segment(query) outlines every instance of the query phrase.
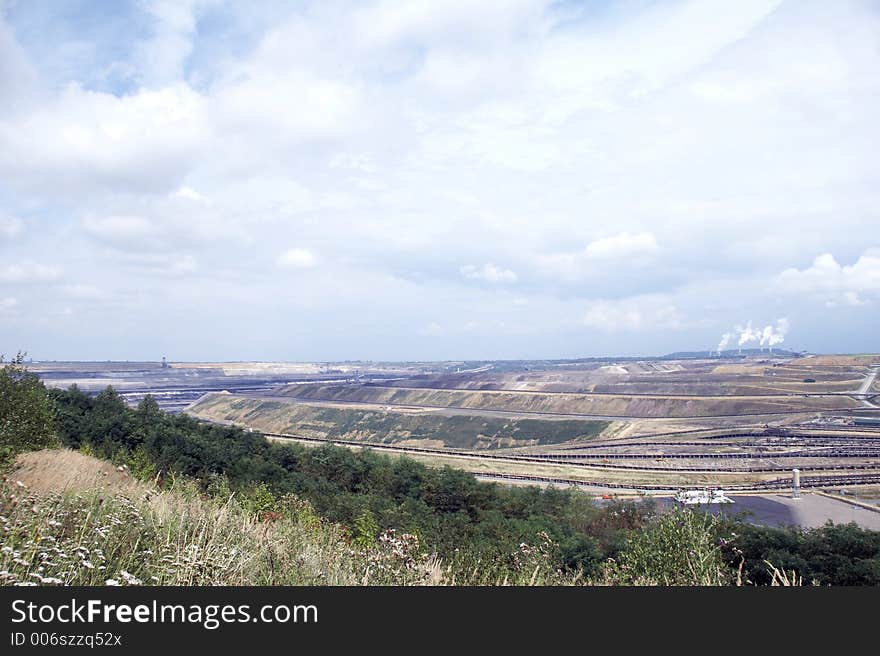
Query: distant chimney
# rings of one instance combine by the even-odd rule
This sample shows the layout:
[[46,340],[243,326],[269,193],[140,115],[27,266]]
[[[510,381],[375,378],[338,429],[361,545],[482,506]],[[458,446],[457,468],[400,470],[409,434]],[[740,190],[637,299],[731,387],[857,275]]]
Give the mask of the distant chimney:
[[168,366],[167,361],[165,356],[163,356],[162,361],[162,368],[167,368]]

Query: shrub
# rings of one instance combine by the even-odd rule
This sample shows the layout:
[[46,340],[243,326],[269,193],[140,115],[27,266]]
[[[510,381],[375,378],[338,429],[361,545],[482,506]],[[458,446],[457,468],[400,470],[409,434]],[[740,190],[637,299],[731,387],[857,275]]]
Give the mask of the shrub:
[[690,585],[713,586],[730,584],[733,578],[733,571],[726,565],[721,552],[721,548],[726,539],[721,536],[721,521],[708,513],[686,509],[675,509],[660,516],[642,530],[633,532],[618,559],[609,561],[603,569],[604,582],[619,585]]
[[55,408],[48,396],[45,387],[36,375],[28,372],[24,364],[24,353],[19,353],[11,361],[3,365],[4,359],[0,355],[0,388],[0,462],[8,462],[16,453],[56,446],[58,442],[55,429]]

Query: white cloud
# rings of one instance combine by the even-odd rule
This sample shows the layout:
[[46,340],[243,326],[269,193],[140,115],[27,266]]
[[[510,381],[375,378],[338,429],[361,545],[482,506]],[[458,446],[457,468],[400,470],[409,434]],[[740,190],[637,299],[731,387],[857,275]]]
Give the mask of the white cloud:
[[179,181],[196,156],[210,129],[203,116],[203,98],[184,83],[154,91],[141,90],[132,95],[118,97],[110,94],[86,90],[75,84],[70,84],[54,99],[26,115],[4,120],[0,115],[0,170],[7,179],[33,183],[32,176],[44,182],[50,178],[55,193],[81,194],[96,188],[151,190],[167,188]]
[[198,269],[198,262],[195,256],[189,253],[167,253],[163,252],[155,253],[128,253],[124,255],[125,264],[130,270],[156,278],[180,278],[195,273]]
[[182,254],[174,257],[171,261],[170,265],[165,271],[167,275],[174,276],[182,276],[196,272],[198,268],[198,263],[195,257],[191,254]]
[[288,250],[279,257],[276,262],[279,268],[288,269],[308,269],[317,266],[318,261],[316,256],[309,250],[301,248],[293,248]]
[[465,265],[460,267],[460,271],[461,275],[468,279],[481,280],[492,283],[513,283],[517,281],[518,277],[516,273],[510,270],[499,267],[491,263],[487,263],[480,267],[473,265]]
[[217,0],[151,0],[141,3],[142,8],[152,17],[152,34],[149,39],[137,45],[136,54],[138,61],[141,80],[150,86],[167,84],[183,77],[184,64],[192,52],[198,14],[208,6],[214,4]]
[[880,297],[880,249],[869,249],[850,265],[841,265],[832,254],[828,253],[817,256],[810,267],[802,270],[791,268],[780,273],[775,280],[775,287],[781,291],[791,294],[800,294],[826,301],[827,303],[857,306],[865,304],[869,298]]
[[627,287],[627,279],[634,280],[639,284],[643,284],[645,272],[657,263],[660,250],[656,238],[652,232],[642,232],[636,233],[622,232],[615,235],[592,240],[581,250],[567,250],[560,252],[539,252],[532,256],[533,263],[538,272],[551,279],[570,283],[599,282],[606,288],[610,285]]
[[609,259],[630,257],[651,254],[657,252],[658,246],[655,236],[649,232],[643,232],[634,234],[623,232],[613,236],[601,238],[591,242],[586,246],[584,253],[588,258]]
[[654,332],[680,328],[684,324],[676,307],[664,297],[644,296],[617,300],[598,300],[590,303],[583,318],[584,325],[610,333],[622,331],[633,332]]
[[5,297],[0,299],[0,314],[9,314],[13,312],[17,308],[18,304],[18,300],[13,297]]
[[433,337],[440,337],[446,334],[446,330],[443,326],[436,322],[431,322],[424,327],[420,330],[420,334],[424,336]]
[[[877,298],[864,262],[819,263],[818,277],[803,268],[816,253],[852,254],[852,235],[873,235],[877,224],[876,116],[880,113],[880,15],[859,3],[687,0],[670,3],[566,3],[526,0],[307,3],[301,10],[277,2],[244,8],[169,1],[138,4],[125,29],[82,32],[79,17],[21,3],[0,18],[0,207],[28,221],[0,219],[4,263],[42,260],[77,276],[70,284],[112,280],[111,298],[134,298],[132,320],[147,329],[157,316],[178,313],[182,343],[225,321],[233,345],[247,332],[230,308],[193,313],[191,299],[210,298],[219,285],[264,310],[296,312],[305,343],[326,344],[325,355],[344,342],[365,350],[352,356],[390,355],[432,319],[445,329],[418,358],[494,348],[547,355],[589,333],[594,348],[623,353],[662,346],[710,322],[694,344],[716,343],[717,334],[744,317],[792,316],[805,348],[833,342],[832,330],[803,316],[826,302],[850,306],[858,325],[844,333],[867,343],[876,331],[863,305]],[[274,268],[308,269],[326,261],[335,269],[295,302],[320,306],[321,313],[276,307],[281,284]],[[361,295],[387,318],[349,340],[338,319]],[[289,341],[265,325],[265,355],[289,355]],[[103,348],[112,325],[84,325],[82,341]],[[67,333],[33,329],[49,343],[73,344]],[[458,339],[472,323],[471,337],[496,331],[497,339]],[[101,57],[66,57],[86,46]],[[513,330],[529,331],[529,342],[516,343]],[[618,338],[604,326],[639,332]],[[34,40],[44,22],[52,39]],[[671,336],[678,314],[689,320]]]
[[23,222],[16,217],[0,214],[0,238],[11,239],[19,235],[23,229]]
[[188,186],[182,186],[170,196],[173,198],[185,199],[205,204],[209,203],[208,199],[203,195]]
[[5,111],[14,111],[31,89],[37,77],[36,72],[31,65],[24,50],[18,44],[12,31],[3,21],[2,10],[2,4],[0,4],[0,115]]
[[61,290],[64,296],[74,299],[91,301],[102,300],[107,296],[104,291],[92,285],[78,284],[64,286]]
[[512,32],[525,26],[543,27],[542,13],[548,4],[547,0],[487,0],[477,3],[466,0],[449,0],[439,3],[428,0],[412,0],[403,4],[392,0],[382,0],[354,13],[353,30],[355,37],[369,47],[380,47],[408,42],[412,43],[479,42],[495,42],[508,39]]
[[244,79],[237,78],[217,89],[212,99],[213,118],[219,129],[228,134],[241,134],[250,139],[259,138],[262,148],[274,148],[290,143],[338,138],[349,134],[362,113],[361,99],[356,88],[342,81],[322,78],[301,70],[288,70],[281,72],[254,70]]
[[0,282],[10,284],[34,284],[54,282],[61,278],[61,271],[57,268],[32,262],[23,262],[16,264],[10,264],[0,268]]
[[123,250],[145,250],[163,248],[163,242],[157,225],[143,216],[127,215],[112,215],[108,216],[87,216],[83,218],[82,225],[87,234],[100,241],[115,248]]
[[846,305],[855,306],[859,306],[866,305],[868,301],[861,299],[857,293],[850,291],[846,291],[843,296],[843,300]]

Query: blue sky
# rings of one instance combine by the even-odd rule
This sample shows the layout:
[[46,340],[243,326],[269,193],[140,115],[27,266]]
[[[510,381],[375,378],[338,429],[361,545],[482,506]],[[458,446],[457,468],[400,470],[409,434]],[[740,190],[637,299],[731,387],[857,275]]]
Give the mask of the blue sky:
[[880,138],[880,12],[876,3],[774,0],[589,3],[524,0],[473,2],[222,2],[213,0],[113,2],[0,0],[0,352],[26,349],[36,359],[456,359],[527,358],[654,354],[747,340],[823,352],[877,352],[880,296]]

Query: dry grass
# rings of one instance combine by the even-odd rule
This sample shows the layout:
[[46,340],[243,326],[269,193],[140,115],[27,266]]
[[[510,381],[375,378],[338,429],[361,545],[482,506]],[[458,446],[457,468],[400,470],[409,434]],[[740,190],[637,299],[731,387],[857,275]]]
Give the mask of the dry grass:
[[[618,563],[610,561],[595,580],[586,580],[576,573],[564,574],[553,567],[558,547],[546,534],[538,534],[532,544],[523,543],[511,553],[488,562],[468,554],[466,548],[449,563],[422,549],[416,536],[385,531],[371,547],[353,546],[344,527],[320,519],[306,501],[286,496],[271,517],[255,515],[236,503],[235,495],[220,499],[206,497],[188,480],[172,480],[170,488],[161,489],[137,480],[100,460],[66,450],[22,454],[16,470],[0,484],[0,585],[579,585],[723,585],[742,580],[722,571],[710,521],[684,511],[635,533]],[[775,569],[768,561],[774,585],[800,585],[803,581],[794,573]]]
[[785,569],[780,569],[776,567],[770,562],[765,560],[765,562],[771,575],[771,586],[776,587],[782,586],[787,587],[803,586],[803,578],[797,574],[795,570],[786,571]]
[[79,492],[105,490],[111,493],[143,494],[152,487],[137,480],[124,467],[116,467],[108,462],[91,457],[79,452],[66,449],[23,453],[18,456],[10,476],[26,485],[32,492]]
[[308,503],[291,496],[281,499],[278,512],[256,515],[240,505],[234,495],[221,499],[204,496],[190,480],[171,480],[169,488],[160,489],[132,477],[95,458],[65,450],[23,453],[16,468],[0,485],[0,585],[424,585],[571,584],[578,579],[553,570],[542,548],[522,545],[515,568],[464,558],[448,564],[422,549],[416,536],[385,531],[371,547],[352,545],[345,527],[320,519]]

